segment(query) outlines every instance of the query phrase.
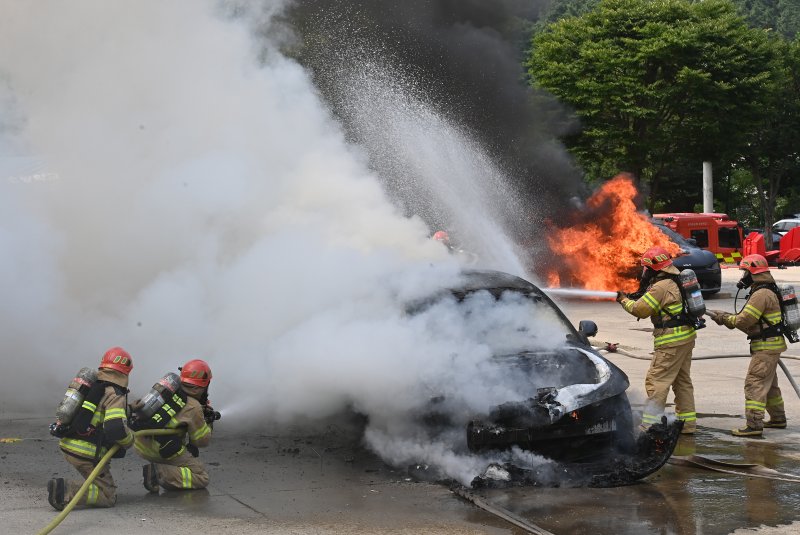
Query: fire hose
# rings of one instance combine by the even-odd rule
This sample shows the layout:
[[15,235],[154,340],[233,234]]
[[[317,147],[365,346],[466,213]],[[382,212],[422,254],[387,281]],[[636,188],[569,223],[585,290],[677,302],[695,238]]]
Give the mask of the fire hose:
[[[61,523],[77,504],[86,492],[91,484],[99,474],[108,462],[119,449],[119,445],[115,443],[99,461],[75,495],[64,508],[38,535],[45,535],[51,532]],[[179,434],[183,431],[172,429],[145,429],[134,432],[134,435],[138,437],[142,436],[169,435]]]
[[[782,355],[778,361],[778,365],[780,366],[797,395],[800,399],[800,388],[783,361],[783,359],[796,360],[800,360],[800,357],[792,355]],[[594,349],[611,353],[618,353],[624,356],[640,360],[651,360],[651,357],[640,356],[615,347],[613,350],[602,347],[593,346]],[[692,357],[692,361],[699,360],[706,360],[732,358],[750,358],[752,355],[734,354],[727,355],[711,355]],[[607,345],[612,347],[612,344]]]
[[673,456],[667,461],[673,465],[697,467],[717,472],[748,477],[768,479],[772,480],[796,483],[800,483],[800,477],[793,474],[785,473],[774,470],[761,465],[750,463],[735,463],[717,460],[697,455],[691,455],[687,456]]
[[533,535],[554,535],[553,533],[542,528],[516,515],[510,511],[500,506],[483,499],[464,487],[458,486],[454,486],[451,490],[453,493],[477,506],[487,512],[492,514]]

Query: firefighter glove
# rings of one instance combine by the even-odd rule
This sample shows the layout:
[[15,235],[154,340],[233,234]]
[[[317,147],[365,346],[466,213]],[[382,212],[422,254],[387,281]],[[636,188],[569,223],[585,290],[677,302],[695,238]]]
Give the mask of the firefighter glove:
[[616,302],[620,303],[623,299],[627,297],[625,293],[621,291],[617,291],[616,296]]
[[187,451],[194,457],[198,457],[199,455],[199,450],[196,445],[191,444],[187,444],[186,447]]

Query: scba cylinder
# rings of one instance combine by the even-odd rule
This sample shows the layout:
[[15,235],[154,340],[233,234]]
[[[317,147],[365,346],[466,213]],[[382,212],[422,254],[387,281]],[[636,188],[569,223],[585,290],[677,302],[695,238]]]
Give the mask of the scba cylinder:
[[779,289],[781,294],[782,302],[786,325],[792,330],[797,331],[800,327],[800,311],[794,287],[792,285],[780,284]]
[[680,274],[680,278],[682,289],[690,314],[697,318],[701,317],[705,313],[706,308],[704,300],[696,275],[692,269],[683,269]]
[[79,370],[75,377],[70,383],[63,399],[56,410],[56,425],[66,426],[71,423],[91,387],[97,379],[97,371],[91,368],[85,367]]
[[178,375],[174,373],[167,373],[164,377],[154,384],[151,390],[142,400],[142,408],[138,411],[141,418],[150,418],[159,410],[166,400],[170,398],[177,392],[180,387],[180,379]]

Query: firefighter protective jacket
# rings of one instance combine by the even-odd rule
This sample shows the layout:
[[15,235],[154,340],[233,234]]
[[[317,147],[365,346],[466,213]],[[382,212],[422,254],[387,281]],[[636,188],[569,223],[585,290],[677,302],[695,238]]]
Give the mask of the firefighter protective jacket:
[[787,349],[783,335],[764,338],[760,336],[763,328],[780,323],[782,318],[780,305],[777,295],[771,290],[764,286],[775,283],[771,273],[760,273],[753,276],[754,284],[750,295],[741,312],[737,314],[725,313],[721,315],[722,323],[730,329],[739,329],[751,337],[750,344],[751,352],[764,351],[783,351]]
[[186,452],[185,439],[188,438],[188,443],[200,448],[207,446],[211,441],[212,429],[205,420],[202,404],[193,396],[201,394],[203,389],[199,389],[198,393],[194,392],[197,387],[181,385],[188,395],[184,407],[177,407],[164,427],[166,429],[180,429],[185,431],[180,437],[181,445],[177,452],[166,457],[161,454],[159,441],[155,437],[147,436],[137,437],[135,443],[136,450],[144,457],[154,461],[161,459],[173,459]]
[[663,323],[684,311],[681,293],[676,282],[667,276],[680,273],[672,265],[657,273],[652,284],[641,298],[635,301],[624,297],[620,302],[626,311],[637,318],[645,318],[650,317],[654,327],[654,348],[671,347],[683,344],[696,337],[695,329],[691,324],[668,328],[663,327]]
[[[61,439],[59,445],[61,450],[68,454],[83,458],[92,459],[106,454],[109,445],[115,443],[126,450],[134,443],[134,435],[127,425],[126,396],[123,392],[121,395],[113,385],[106,385],[103,395],[98,403],[94,405],[88,400],[84,400],[83,409],[93,410],[91,425],[95,430],[91,436],[86,436],[71,434]],[[123,390],[127,387],[128,377],[119,371],[103,368],[99,368],[97,377],[97,381],[103,381],[117,385]],[[99,437],[102,441],[99,453],[96,446]]]

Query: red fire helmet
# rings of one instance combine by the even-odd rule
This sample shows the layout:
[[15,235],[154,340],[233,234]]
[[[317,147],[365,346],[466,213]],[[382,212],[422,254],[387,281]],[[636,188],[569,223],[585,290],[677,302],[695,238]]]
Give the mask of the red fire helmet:
[[102,368],[114,369],[128,375],[133,367],[132,359],[129,353],[121,347],[113,347],[107,350],[103,356],[99,367]]
[[447,232],[443,230],[440,230],[435,232],[432,236],[432,240],[440,241],[445,243],[449,242],[449,236]]
[[655,246],[647,250],[642,256],[641,261],[641,265],[651,268],[654,270],[660,270],[668,266],[672,265],[671,255],[667,250],[659,246]]
[[209,366],[205,361],[198,359],[194,359],[187,362],[181,367],[179,368],[181,372],[180,377],[181,382],[203,387],[207,387],[210,383],[212,376],[211,370]]
[[769,266],[767,260],[762,255],[756,254],[751,254],[746,256],[740,261],[739,268],[748,271],[752,274],[764,273],[769,271]]

